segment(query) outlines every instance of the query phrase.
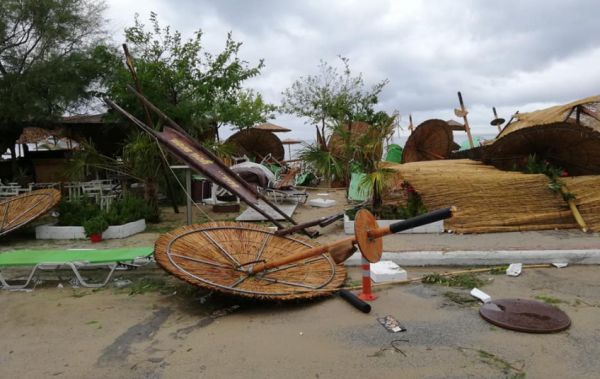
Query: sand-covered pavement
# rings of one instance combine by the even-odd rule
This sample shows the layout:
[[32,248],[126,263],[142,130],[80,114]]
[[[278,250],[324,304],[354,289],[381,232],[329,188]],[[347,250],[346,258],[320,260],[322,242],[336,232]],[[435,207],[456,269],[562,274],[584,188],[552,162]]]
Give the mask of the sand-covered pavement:
[[[4,378],[34,378],[47,377],[70,378],[337,378],[341,377],[404,378],[596,378],[600,368],[600,283],[596,266],[574,266],[562,269],[531,269],[516,278],[499,275],[480,275],[487,284],[481,288],[496,298],[539,298],[554,302],[569,315],[573,324],[567,331],[549,335],[535,335],[504,330],[488,324],[479,317],[477,303],[458,304],[449,298],[447,291],[467,295],[469,290],[417,283],[380,290],[371,314],[360,313],[336,296],[317,301],[288,304],[267,304],[214,296],[203,298],[203,294],[168,281],[162,294],[156,287],[143,294],[129,295],[143,287],[136,284],[134,288],[100,290],[57,288],[54,281],[29,293],[0,291],[0,376]],[[375,318],[392,314],[408,331],[395,334],[387,332]],[[138,283],[139,278],[165,278],[159,269],[147,269],[123,275]],[[433,269],[410,269],[410,276],[418,276]],[[352,276],[356,281],[358,272],[353,271]]]
[[[518,278],[486,274],[478,275],[486,284],[481,288],[495,298],[537,298],[554,303],[568,314],[574,324],[566,331],[551,335],[535,335],[508,331],[490,325],[479,317],[477,302],[457,303],[452,292],[468,300],[468,288],[455,288],[417,283],[380,290],[370,315],[361,313],[336,296],[317,301],[283,304],[251,302],[207,294],[171,277],[155,266],[150,265],[142,269],[118,272],[115,279],[131,279],[132,285],[119,289],[112,285],[97,291],[70,287],[70,273],[46,274],[33,292],[0,292],[0,378],[7,378],[199,378],[330,378],[349,377],[382,378],[416,377],[423,378],[596,378],[600,369],[600,285],[598,266],[570,266],[566,268],[529,269]],[[385,237],[385,251],[523,249],[598,249],[598,235],[571,231],[538,232],[473,235],[401,235]],[[147,232],[126,239],[103,241],[93,247],[151,246],[160,233],[182,225],[185,216],[165,209],[163,223],[150,226]],[[8,236],[0,242],[0,252],[14,249],[91,247],[89,241],[34,241],[30,230]],[[294,216],[301,221],[332,214],[346,206],[342,190],[328,195],[339,201],[335,209],[317,209],[301,205]],[[390,334],[375,319],[390,314],[407,328],[406,333]],[[343,225],[339,222],[326,228],[317,241],[323,243],[343,237]],[[409,268],[409,276],[414,277],[433,271],[455,270],[456,268]],[[356,268],[351,268],[348,283],[357,284],[360,274]],[[208,217],[197,209],[193,215],[196,222],[206,221]],[[220,219],[231,219],[236,215],[224,214]]]

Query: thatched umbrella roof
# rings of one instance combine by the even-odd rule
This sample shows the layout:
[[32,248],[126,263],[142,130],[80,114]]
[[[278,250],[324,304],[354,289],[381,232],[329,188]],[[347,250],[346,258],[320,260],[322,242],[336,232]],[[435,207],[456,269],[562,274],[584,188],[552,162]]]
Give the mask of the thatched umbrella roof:
[[0,236],[8,233],[23,226],[49,211],[52,208],[57,205],[60,200],[61,196],[60,192],[55,189],[42,189],[19,195],[0,202],[0,214],[4,215],[3,220],[0,220]]
[[249,157],[253,157],[260,160],[270,154],[277,160],[284,160],[284,149],[281,140],[274,134],[268,131],[252,128],[237,132],[228,138],[226,142],[232,146],[233,146],[235,153],[240,156],[245,155]]
[[267,131],[275,133],[280,132],[289,132],[292,130],[272,123],[262,123],[264,124],[260,124],[253,128],[255,129]]
[[452,130],[445,121],[437,119],[430,119],[420,124],[409,137],[404,147],[402,159],[403,163],[434,160],[445,159],[449,157],[451,153],[456,147],[453,138]]
[[523,167],[526,163],[529,156],[535,154],[538,158],[546,160],[555,165],[564,168],[572,175],[600,174],[600,96],[594,96],[563,105],[556,106],[528,113],[517,113],[492,144],[488,146],[484,157],[484,161],[502,169],[510,169]]

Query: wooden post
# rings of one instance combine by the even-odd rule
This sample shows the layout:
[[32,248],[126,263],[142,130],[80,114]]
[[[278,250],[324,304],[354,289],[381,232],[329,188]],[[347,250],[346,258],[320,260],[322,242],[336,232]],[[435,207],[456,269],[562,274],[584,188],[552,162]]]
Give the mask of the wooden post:
[[464,121],[464,127],[467,134],[468,140],[471,148],[474,148],[474,145],[471,133],[470,128],[467,117],[468,113],[468,112],[465,107],[464,104],[461,92],[459,90],[458,95],[460,106],[460,111],[455,110],[455,114],[457,114],[457,116],[462,117]]
[[411,133],[411,135],[414,129],[413,121],[412,118],[412,114],[409,114],[409,129]]

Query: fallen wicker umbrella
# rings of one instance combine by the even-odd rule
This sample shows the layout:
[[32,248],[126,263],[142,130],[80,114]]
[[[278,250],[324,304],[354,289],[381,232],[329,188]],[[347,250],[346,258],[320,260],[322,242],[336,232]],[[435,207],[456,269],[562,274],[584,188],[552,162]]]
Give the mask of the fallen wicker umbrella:
[[387,227],[379,228],[373,215],[365,209],[358,211],[355,223],[355,236],[322,246],[316,246],[316,242],[299,237],[281,236],[266,228],[247,223],[217,222],[182,227],[162,235],[155,243],[155,259],[169,273],[192,284],[227,294],[260,299],[285,300],[326,296],[336,291],[344,282],[346,274],[342,264],[354,251],[357,244],[366,260],[376,262],[380,260],[383,248],[381,238],[386,235],[451,217],[454,208],[446,208],[393,224]]
[[42,189],[15,196],[0,202],[0,237],[23,226],[49,211],[52,208],[57,205],[61,197],[60,191],[53,189]]
[[447,159],[450,155],[452,150],[456,148],[453,138],[452,127],[445,121],[437,119],[430,119],[420,124],[409,137],[404,147],[402,155],[402,163],[433,160]]

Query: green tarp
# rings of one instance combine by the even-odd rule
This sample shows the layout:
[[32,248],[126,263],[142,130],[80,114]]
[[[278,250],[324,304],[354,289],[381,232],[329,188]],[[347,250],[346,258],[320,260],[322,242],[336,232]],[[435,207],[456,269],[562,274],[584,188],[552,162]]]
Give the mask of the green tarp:
[[368,191],[361,190],[360,185],[361,182],[366,175],[366,174],[362,173],[352,172],[351,179],[348,191],[348,199],[355,201],[363,201],[367,199]]
[[399,163],[401,163],[403,148],[396,144],[390,144],[388,147],[387,153],[384,161]]

